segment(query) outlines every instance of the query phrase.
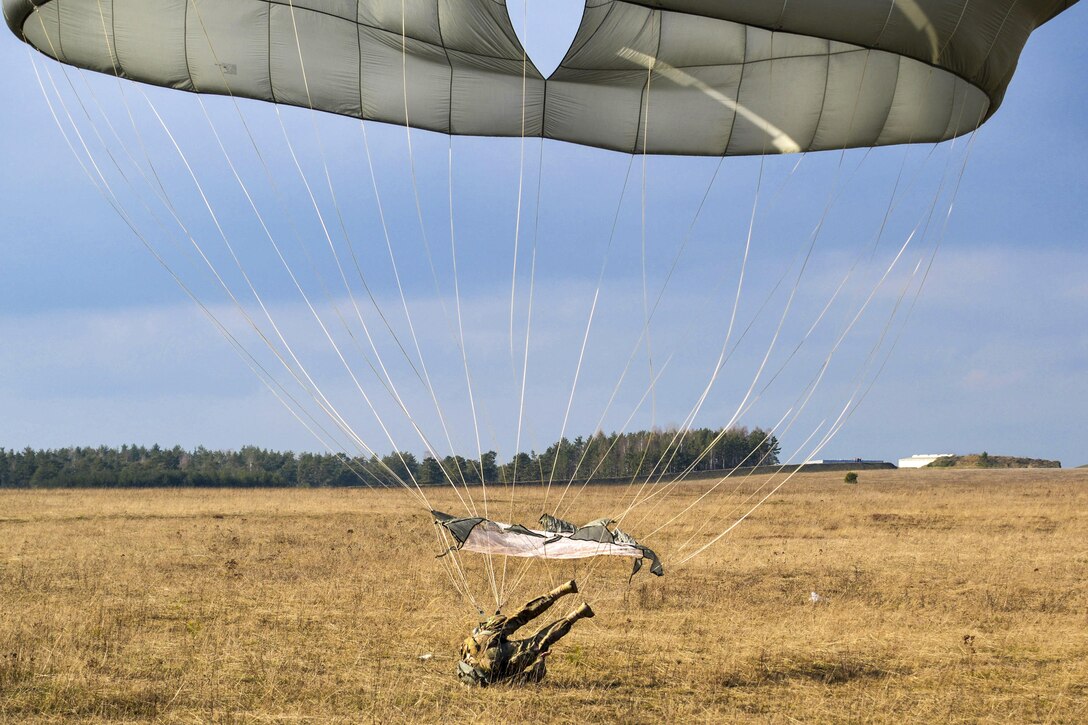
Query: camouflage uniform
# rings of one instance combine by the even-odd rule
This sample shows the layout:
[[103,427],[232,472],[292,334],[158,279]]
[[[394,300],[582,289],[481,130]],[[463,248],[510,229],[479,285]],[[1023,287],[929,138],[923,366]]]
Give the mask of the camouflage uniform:
[[555,590],[531,601],[510,618],[498,613],[480,624],[462,644],[458,673],[459,679],[466,684],[483,686],[502,681],[515,683],[538,682],[546,675],[545,659],[550,647],[567,634],[577,619],[594,616],[587,603],[573,613],[542,628],[528,639],[516,640],[509,639],[516,631],[549,609],[560,597],[578,590],[572,581]]

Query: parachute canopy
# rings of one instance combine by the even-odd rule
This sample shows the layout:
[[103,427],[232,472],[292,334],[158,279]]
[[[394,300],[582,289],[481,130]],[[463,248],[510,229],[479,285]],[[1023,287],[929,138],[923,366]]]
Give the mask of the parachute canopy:
[[762,0],[589,0],[576,38],[558,69],[546,80],[526,58],[502,1],[488,0],[2,0],[6,20],[15,33],[42,52],[65,63],[154,84],[203,93],[229,94],[453,134],[495,136],[538,136],[626,152],[699,155],[739,155],[940,141],[971,131],[997,110],[1029,33],[1077,0],[808,0],[799,3]]
[[456,542],[454,550],[515,557],[557,559],[579,559],[605,555],[634,558],[633,574],[640,570],[644,560],[649,560],[651,573],[661,577],[665,572],[656,554],[624,532],[609,527],[615,522],[609,519],[596,520],[580,527],[546,514],[541,516],[540,521],[543,530],[530,529],[523,526],[498,523],[482,517],[459,518],[437,511],[432,511],[435,522],[447,529]]

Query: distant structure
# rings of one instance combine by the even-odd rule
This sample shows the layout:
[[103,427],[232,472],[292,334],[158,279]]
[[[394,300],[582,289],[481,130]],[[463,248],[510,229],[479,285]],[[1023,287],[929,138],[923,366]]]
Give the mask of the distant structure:
[[822,465],[860,464],[881,464],[888,465],[886,461],[857,458],[849,459],[833,459],[811,460],[806,463],[813,465],[817,464]]
[[898,468],[920,468],[926,466],[940,458],[951,457],[955,454],[915,454],[908,458],[902,458],[898,460]]

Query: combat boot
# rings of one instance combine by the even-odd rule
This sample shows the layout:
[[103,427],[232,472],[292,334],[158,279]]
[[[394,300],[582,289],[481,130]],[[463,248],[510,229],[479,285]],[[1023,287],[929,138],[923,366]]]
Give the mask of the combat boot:
[[549,592],[548,596],[555,598],[559,598],[568,594],[576,593],[579,591],[576,583],[574,580],[570,580]]
[[580,619],[594,617],[595,615],[591,607],[588,603],[583,602],[581,606],[567,617],[572,623]]

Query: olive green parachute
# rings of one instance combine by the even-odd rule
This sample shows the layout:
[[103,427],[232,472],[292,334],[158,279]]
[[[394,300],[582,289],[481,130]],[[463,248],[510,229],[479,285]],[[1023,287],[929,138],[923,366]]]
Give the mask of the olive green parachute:
[[627,152],[702,155],[735,155],[829,149],[944,140],[971,131],[997,110],[1029,34],[1076,0],[589,0],[576,38],[559,68],[547,80],[527,61],[502,0],[3,0],[4,15],[14,32],[37,49],[65,63],[180,90],[241,96],[454,134],[496,136],[538,136]]

